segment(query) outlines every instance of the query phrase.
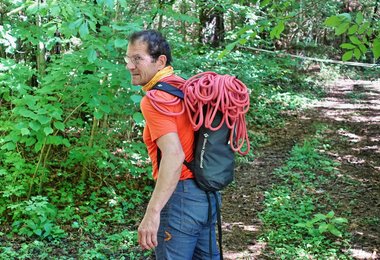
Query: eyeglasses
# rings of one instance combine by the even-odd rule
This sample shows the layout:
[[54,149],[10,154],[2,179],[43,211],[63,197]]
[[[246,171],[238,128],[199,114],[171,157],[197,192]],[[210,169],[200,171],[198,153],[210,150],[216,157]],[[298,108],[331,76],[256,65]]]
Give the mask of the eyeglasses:
[[144,60],[143,58],[139,56],[135,56],[131,57],[126,56],[125,55],[124,60],[127,65],[130,63],[132,63],[136,66],[138,65],[140,61]]

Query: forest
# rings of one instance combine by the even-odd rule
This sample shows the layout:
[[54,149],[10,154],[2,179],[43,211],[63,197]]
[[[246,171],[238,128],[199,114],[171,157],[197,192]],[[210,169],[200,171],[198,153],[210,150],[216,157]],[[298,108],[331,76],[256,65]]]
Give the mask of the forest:
[[223,191],[222,218],[224,259],[380,259],[380,0],[330,0],[322,1],[300,0],[141,0],[0,0],[0,259],[155,259],[154,251],[142,251],[137,242],[137,229],[154,186],[150,161],[141,136],[145,122],[139,105],[144,93],[139,86],[133,86],[124,60],[130,33],[144,29],[158,29],[171,43],[174,72],[186,79],[205,71],[233,75],[246,84],[250,94],[250,107],[246,118],[251,150],[246,156],[236,155],[235,181]]

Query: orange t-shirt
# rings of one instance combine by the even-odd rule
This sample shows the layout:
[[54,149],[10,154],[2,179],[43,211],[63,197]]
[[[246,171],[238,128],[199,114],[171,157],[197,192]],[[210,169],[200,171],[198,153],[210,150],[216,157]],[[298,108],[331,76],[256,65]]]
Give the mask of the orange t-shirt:
[[[158,176],[157,147],[156,140],[166,134],[174,132],[178,134],[185,156],[185,160],[189,162],[193,159],[193,153],[194,131],[186,112],[178,116],[166,115],[160,112],[152,105],[151,101],[148,97],[144,96],[141,102],[140,106],[146,122],[143,134],[143,140],[147,147],[148,153],[153,165],[153,178],[156,180]],[[181,84],[183,84],[183,79],[181,79],[177,76],[173,75],[160,80],[160,81],[165,82],[177,87]],[[161,100],[172,100],[177,97],[163,91],[157,90],[150,90],[155,92],[154,94],[155,98],[159,98]],[[181,111],[184,102],[179,102],[178,104],[172,105],[168,105],[160,104],[160,107],[166,111],[176,112]],[[194,178],[193,174],[187,167],[183,165],[180,180]]]

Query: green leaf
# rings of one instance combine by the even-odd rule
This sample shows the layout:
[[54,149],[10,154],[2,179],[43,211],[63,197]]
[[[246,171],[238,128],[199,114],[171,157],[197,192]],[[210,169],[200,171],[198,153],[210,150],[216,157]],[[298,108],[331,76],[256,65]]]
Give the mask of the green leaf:
[[101,104],[99,108],[106,114],[109,114],[111,111],[111,107],[108,105],[102,104],[102,106]]
[[76,221],[74,221],[71,226],[73,228],[79,228],[80,226],[80,224]]
[[363,43],[357,38],[359,37],[354,36],[350,36],[349,38],[352,43],[356,45],[359,45]]
[[36,152],[40,151],[43,145],[44,141],[45,140],[39,140],[34,147],[34,151]]
[[7,170],[5,169],[0,169],[0,176],[4,176],[7,175]]
[[260,2],[260,7],[264,7],[270,3],[270,0],[264,0]]
[[5,144],[0,148],[3,150],[9,150],[7,151],[15,150],[16,146],[15,143],[11,142],[9,142]]
[[348,223],[348,220],[345,218],[340,217],[338,218],[331,219],[333,220],[331,222],[338,224]]
[[348,34],[351,35],[356,33],[359,27],[359,26],[355,24],[351,26],[348,30]]
[[142,98],[142,96],[140,95],[133,95],[129,98],[133,101],[133,103],[137,104],[140,103],[140,102]]
[[380,56],[380,38],[376,38],[373,43],[373,49],[372,47],[373,54],[375,59],[378,59]]
[[28,14],[32,15],[37,13],[39,9],[39,5],[37,2],[32,4],[26,9],[27,14]]
[[326,218],[326,216],[324,214],[318,213],[316,214],[315,214],[313,219],[312,220],[313,223],[319,222],[321,220],[325,220]]
[[300,227],[306,227],[306,223],[299,223],[295,224],[295,226]]
[[37,131],[41,128],[41,124],[37,121],[32,121],[29,123],[29,127],[35,131]]
[[327,26],[332,27],[336,27],[341,24],[341,21],[338,16],[332,16],[328,18],[327,18],[324,23]]
[[354,49],[354,55],[356,59],[360,59],[361,55],[361,52],[359,48],[355,48],[357,49]]
[[49,144],[58,145],[62,144],[62,140],[63,140],[62,136],[49,136],[46,143]]
[[59,130],[64,131],[65,127],[65,124],[64,123],[59,121],[55,121],[54,123],[54,127]]
[[236,41],[234,42],[233,42],[227,45],[223,51],[218,55],[218,59],[222,59],[223,57],[229,53],[234,49],[238,42]]
[[360,12],[358,12],[356,16],[355,22],[358,24],[361,24],[363,22],[364,18],[363,14]]
[[25,142],[25,144],[28,148],[29,147],[36,143],[36,139],[34,138],[27,138]]
[[137,125],[142,125],[144,120],[143,115],[139,112],[135,112],[133,115],[133,119]]
[[37,119],[42,125],[50,123],[51,119],[52,118],[43,115],[39,115],[38,114]]
[[21,131],[21,135],[23,136],[31,134],[30,133],[29,129],[27,128],[22,128]]
[[342,234],[334,225],[330,224],[329,224],[327,228],[328,231],[332,234],[338,237],[341,237],[342,235]]
[[66,146],[66,147],[70,147],[71,145],[68,139],[64,138],[62,141],[62,144]]
[[351,23],[352,19],[351,14],[349,13],[342,13],[338,15],[339,19],[343,22]]
[[53,5],[55,6],[51,6],[50,11],[50,12],[53,17],[57,17],[61,15],[61,8],[57,5]]
[[53,129],[49,126],[48,126],[44,128],[44,132],[46,136],[52,133],[53,133]]
[[80,18],[79,18],[75,21],[69,24],[69,28],[72,29],[78,28],[83,22],[83,17],[82,17]]
[[25,104],[29,106],[31,108],[33,108],[34,107],[36,102],[38,99],[39,98],[31,95],[27,95],[25,96],[24,96],[23,100]]
[[89,33],[88,25],[87,21],[83,23],[82,24],[79,29],[79,33],[81,38],[85,38]]
[[364,25],[361,25],[357,33],[359,34],[363,34],[370,26],[370,23],[369,22],[365,22],[365,23],[362,24]]
[[362,53],[365,54],[367,51],[367,47],[363,44],[362,44],[358,46]]
[[328,224],[324,222],[320,224],[318,228],[319,232],[322,233],[326,232],[328,228]]
[[90,63],[94,63],[96,61],[97,57],[97,51],[96,53],[95,49],[91,48],[88,51],[87,58]]
[[353,51],[349,51],[343,54],[345,55],[342,56],[342,60],[345,61],[351,60],[353,55]]
[[44,236],[46,237],[46,236],[50,235],[50,234],[52,230],[52,225],[53,227],[52,223],[48,222],[49,223],[45,223],[43,227],[44,227],[45,232]]
[[24,107],[17,107],[15,108],[14,108],[13,112],[16,114],[20,115],[27,118],[36,119],[37,117],[37,115],[32,111]]
[[34,230],[34,233],[39,236],[43,235],[42,234],[42,230],[41,229],[38,229]]
[[35,221],[28,219],[30,220],[26,220],[25,222],[29,228],[30,227],[32,229],[36,229],[37,227],[36,223],[33,222]]
[[244,45],[248,40],[245,38],[243,38],[239,40],[238,43],[242,45]]
[[350,25],[350,24],[346,22],[341,24],[335,29],[335,34],[338,35],[340,35],[346,32]]
[[114,42],[114,46],[117,48],[123,48],[127,46],[128,42],[127,40],[123,39],[116,39]]
[[348,43],[343,43],[345,44],[341,44],[340,47],[344,49],[354,49],[357,47],[355,45]]
[[272,30],[270,33],[271,40],[272,39],[276,38],[279,39],[282,32],[284,31],[285,27],[284,21],[280,21]]
[[334,217],[335,214],[334,211],[330,211],[330,212],[326,214],[326,217],[330,219]]
[[89,20],[88,20],[88,24],[90,28],[93,32],[96,32],[97,31],[96,26],[96,25],[93,21]]
[[96,110],[94,113],[94,117],[99,120],[100,119],[103,117],[103,112],[99,110]]

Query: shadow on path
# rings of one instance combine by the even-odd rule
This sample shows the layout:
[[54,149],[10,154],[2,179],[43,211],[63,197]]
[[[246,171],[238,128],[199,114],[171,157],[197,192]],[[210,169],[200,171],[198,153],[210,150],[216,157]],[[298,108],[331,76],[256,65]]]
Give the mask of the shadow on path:
[[295,144],[301,142],[305,136],[313,135],[315,130],[313,125],[320,123],[328,125],[329,130],[327,134],[331,145],[330,156],[342,164],[339,168],[341,176],[326,189],[334,201],[338,201],[337,209],[348,214],[350,223],[348,231],[352,233],[352,256],[356,259],[378,259],[380,248],[380,82],[341,80],[329,85],[329,92],[326,98],[309,106],[307,110],[291,116],[287,120],[285,127],[275,130],[270,130],[271,143],[255,151],[257,157],[254,162],[242,166],[236,170],[236,185],[228,188],[223,194],[223,242],[225,259],[270,259],[261,253],[266,246],[256,240],[261,229],[261,224],[257,214],[262,210],[262,203],[265,191],[270,189],[272,184],[278,182],[273,174],[273,170],[283,165],[288,157],[290,151]]

